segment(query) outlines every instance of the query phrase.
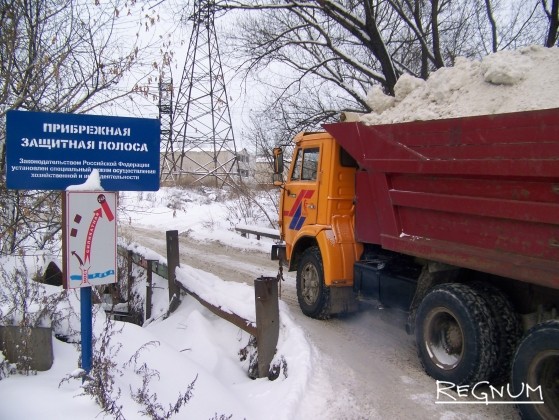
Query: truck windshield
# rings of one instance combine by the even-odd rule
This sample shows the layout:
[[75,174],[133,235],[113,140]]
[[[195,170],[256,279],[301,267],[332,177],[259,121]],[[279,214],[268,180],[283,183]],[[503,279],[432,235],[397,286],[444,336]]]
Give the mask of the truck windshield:
[[319,148],[310,148],[306,149],[298,149],[295,164],[291,177],[291,181],[305,180],[307,181],[312,180],[316,180],[318,167]]

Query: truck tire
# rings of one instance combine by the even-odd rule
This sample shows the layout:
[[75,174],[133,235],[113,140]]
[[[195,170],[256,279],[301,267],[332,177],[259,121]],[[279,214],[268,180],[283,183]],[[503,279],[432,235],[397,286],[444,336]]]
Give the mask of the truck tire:
[[319,248],[314,246],[309,248],[304,252],[298,265],[296,282],[297,294],[299,305],[303,313],[311,318],[323,319],[328,317],[329,299],[329,289],[324,285],[323,264]]
[[502,385],[509,381],[513,358],[517,347],[522,336],[522,330],[519,317],[510,300],[501,290],[491,284],[480,282],[475,282],[471,285],[482,294],[488,305],[491,315],[495,322],[497,350],[497,360],[495,365],[493,374],[489,378],[490,385]]
[[416,341],[419,358],[427,374],[436,379],[458,385],[472,385],[480,381],[488,379],[493,372],[493,367],[497,358],[497,349],[495,328],[487,302],[479,292],[467,285],[456,283],[446,283],[434,287],[425,297],[419,305],[416,317]]
[[[522,418],[533,420],[539,419],[548,420],[559,418],[559,320],[552,320],[537,325],[530,329],[519,345],[514,358],[512,370],[512,395],[516,396],[517,406]],[[541,396],[539,391],[532,391],[536,389],[541,389]]]

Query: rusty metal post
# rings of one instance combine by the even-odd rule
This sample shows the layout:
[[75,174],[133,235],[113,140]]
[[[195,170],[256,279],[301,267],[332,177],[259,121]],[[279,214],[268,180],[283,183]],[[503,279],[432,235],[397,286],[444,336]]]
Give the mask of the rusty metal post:
[[180,266],[179,259],[179,253],[178,230],[173,230],[171,231],[166,231],[167,254],[168,276],[169,304],[170,303],[169,311],[172,312],[178,307],[180,293],[176,283],[176,268]]
[[146,309],[145,320],[151,318],[152,303],[153,285],[153,264],[158,260],[150,260],[146,260],[147,266],[147,273],[146,296]]
[[133,266],[132,267],[133,259],[133,251],[129,250],[127,254],[127,295],[126,300],[127,298],[127,305],[129,315],[130,313],[130,304],[132,292],[132,288],[133,278],[132,274]]
[[278,292],[278,279],[273,277],[260,277],[254,281],[256,317],[258,362],[258,377],[268,377],[271,362],[275,354],[279,335],[279,315]]

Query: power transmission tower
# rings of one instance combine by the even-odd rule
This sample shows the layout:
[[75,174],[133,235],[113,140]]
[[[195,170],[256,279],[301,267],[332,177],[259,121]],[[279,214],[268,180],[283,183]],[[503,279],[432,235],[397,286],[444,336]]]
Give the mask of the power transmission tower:
[[[158,106],[159,110],[160,130],[160,153],[161,167],[160,176],[162,181],[174,180],[173,174],[177,172],[177,158],[180,157],[180,153],[174,154],[173,151],[173,84],[172,77],[168,77],[162,72],[160,76],[159,85],[159,102]],[[165,173],[165,179],[163,177]]]
[[[197,0],[194,5],[194,12],[188,19],[194,23],[182,76],[175,100],[167,97],[160,99],[160,116],[162,124],[161,153],[161,181],[185,184],[199,184],[221,186],[234,183],[239,176],[239,168],[227,94],[214,23],[215,11],[215,0]],[[163,123],[169,123],[169,132],[165,139]],[[160,97],[165,94],[164,88],[160,88]],[[166,112],[170,112],[168,120]]]

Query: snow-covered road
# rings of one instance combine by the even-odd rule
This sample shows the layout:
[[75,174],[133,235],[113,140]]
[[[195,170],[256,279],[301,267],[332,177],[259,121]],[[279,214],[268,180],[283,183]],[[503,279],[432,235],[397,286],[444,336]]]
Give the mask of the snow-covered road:
[[[302,399],[300,418],[357,419],[393,418],[398,419],[518,419],[513,405],[503,404],[485,405],[482,400],[470,399],[468,404],[439,404],[444,400],[450,400],[440,393],[437,404],[437,383],[424,373],[416,356],[414,338],[406,334],[404,327],[404,314],[388,309],[380,309],[373,303],[362,304],[362,310],[355,314],[323,321],[315,320],[304,316],[298,308],[295,286],[295,277],[293,273],[284,273],[281,298],[288,305],[295,320],[301,327],[313,345],[313,355],[316,359],[318,368],[307,387]],[[186,235],[180,235],[180,260],[182,264],[210,272],[225,280],[249,283],[261,276],[276,276],[278,263],[270,260],[269,255],[262,252],[242,250],[215,242],[198,242]],[[123,229],[124,236],[162,255],[166,255],[165,232],[128,226]]]

